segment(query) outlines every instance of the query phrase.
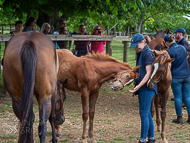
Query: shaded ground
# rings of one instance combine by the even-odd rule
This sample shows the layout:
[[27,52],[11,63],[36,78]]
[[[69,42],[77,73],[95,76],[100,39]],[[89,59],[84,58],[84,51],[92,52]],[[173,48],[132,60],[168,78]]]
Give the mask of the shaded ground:
[[[94,122],[94,132],[96,140],[100,143],[113,143],[117,142],[126,143],[137,143],[140,135],[140,118],[138,108],[138,97],[132,97],[132,94],[128,93],[128,89],[133,86],[125,87],[122,91],[116,92],[112,91],[110,88],[111,83],[105,83],[100,90],[100,94],[96,106],[96,112]],[[81,118],[82,110],[80,98],[80,94],[75,92],[70,91],[66,90],[67,98],[64,104],[66,121],[61,127],[63,133],[62,137],[58,138],[58,142],[77,143],[82,141],[81,137],[82,133],[82,116]],[[0,142],[17,142],[18,134],[18,130],[17,132],[19,122],[13,112],[11,103],[11,99],[9,97],[7,98],[0,99]],[[173,96],[171,92],[167,106],[167,110],[166,133],[167,139],[169,143],[177,143],[181,142],[185,143],[190,143],[190,125],[186,123],[182,125],[173,124],[172,119],[176,118],[174,106],[174,102],[169,100]],[[34,134],[35,142],[39,142],[39,140],[37,132],[37,128],[39,123],[38,114],[38,108],[37,103],[38,102],[34,101],[34,110],[36,117],[34,125]],[[155,130],[155,135],[157,142],[161,142],[160,133],[156,131],[156,125],[155,118],[154,116]],[[48,122],[48,131],[46,139],[46,142],[50,142],[51,138],[51,128]],[[186,110],[183,110],[183,121],[185,122],[187,119],[187,115]]]

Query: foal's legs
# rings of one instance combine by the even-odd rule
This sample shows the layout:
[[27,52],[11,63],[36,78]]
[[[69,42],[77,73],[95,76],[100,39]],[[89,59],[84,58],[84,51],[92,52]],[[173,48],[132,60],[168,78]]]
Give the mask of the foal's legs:
[[154,102],[156,94],[155,94],[152,100],[151,104],[151,108],[150,108],[152,119],[154,115]]
[[82,112],[83,126],[83,132],[82,136],[83,140],[83,143],[87,143],[87,138],[86,127],[86,123],[88,119],[88,114],[89,116],[88,111],[88,107],[89,93],[87,92],[87,88],[83,88],[81,91],[81,96],[82,106],[83,114]]
[[96,141],[93,135],[93,122],[95,111],[95,105],[98,97],[99,91],[98,91],[95,93],[90,95],[89,104],[89,136],[91,140],[92,143],[96,143]]
[[159,113],[158,106],[160,102],[159,99],[160,93],[159,93],[155,95],[154,104],[155,104],[156,116],[157,132],[158,130],[160,133],[161,129],[161,122],[159,117]]
[[166,106],[169,95],[169,89],[163,94],[162,95],[162,108],[161,112],[162,126],[162,130],[161,134],[162,140],[163,143],[168,143],[168,142],[165,137],[166,137],[165,132],[165,126],[166,112]]
[[56,135],[57,137],[61,137],[62,135],[61,128],[60,130],[60,125],[59,125],[55,123],[55,128],[57,131]]

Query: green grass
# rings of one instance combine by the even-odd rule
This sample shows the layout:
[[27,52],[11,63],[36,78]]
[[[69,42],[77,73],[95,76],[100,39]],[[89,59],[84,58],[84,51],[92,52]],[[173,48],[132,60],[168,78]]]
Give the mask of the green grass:
[[60,142],[68,142],[70,140],[66,139],[62,140],[64,139],[60,140]]
[[47,131],[47,136],[52,135],[52,131],[48,132]]
[[0,138],[5,139],[17,139],[17,136],[16,135],[12,135],[8,134],[8,135],[1,136]]
[[117,137],[113,139],[116,141],[125,141],[125,139],[120,137]]

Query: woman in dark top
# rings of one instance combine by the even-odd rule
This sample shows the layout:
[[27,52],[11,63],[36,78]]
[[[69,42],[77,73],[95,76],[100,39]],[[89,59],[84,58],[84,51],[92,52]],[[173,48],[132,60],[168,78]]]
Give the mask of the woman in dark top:
[[175,59],[171,64],[172,81],[171,86],[174,95],[175,107],[176,112],[177,116],[177,119],[174,119],[173,122],[179,124],[183,124],[182,115],[182,104],[181,102],[182,96],[187,108],[188,118],[187,122],[190,124],[190,89],[189,91],[190,83],[190,74],[188,62],[187,56],[188,58],[188,54],[184,46],[180,45],[178,45],[175,41],[175,36],[172,34],[167,34],[164,39],[166,43],[169,47],[169,49],[167,50],[171,58],[175,58]]
[[[88,47],[89,41],[75,41],[74,44],[76,45],[75,50],[77,50],[77,52],[76,56],[79,57],[80,57],[87,54],[89,51]],[[85,25],[80,25],[79,27],[78,34],[81,35],[89,35],[86,31]]]
[[36,21],[34,17],[31,17],[26,21],[25,26],[22,32],[30,31],[34,31],[34,26],[35,28]]
[[150,111],[151,103],[153,97],[157,92],[157,84],[151,89],[150,90],[147,86],[147,82],[151,74],[152,70],[152,66],[151,64],[155,61],[153,52],[146,43],[145,38],[142,34],[136,33],[138,34],[133,35],[132,40],[131,38],[131,43],[130,47],[133,48],[134,48],[138,51],[136,65],[141,65],[138,72],[139,72],[139,76],[136,80],[135,88],[133,90],[129,90],[129,92],[133,93],[138,94],[139,104],[139,109],[141,120],[141,134],[140,138],[139,143],[146,143],[147,134],[148,134],[148,141],[147,143],[155,143],[154,134],[154,124],[151,115]]

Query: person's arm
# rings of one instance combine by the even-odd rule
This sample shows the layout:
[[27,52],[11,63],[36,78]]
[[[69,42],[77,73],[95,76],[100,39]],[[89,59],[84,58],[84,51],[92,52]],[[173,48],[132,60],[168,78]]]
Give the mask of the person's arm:
[[142,80],[133,90],[129,90],[129,92],[134,93],[135,92],[147,82],[150,77],[152,70],[152,65],[147,65],[146,68],[146,74]]

